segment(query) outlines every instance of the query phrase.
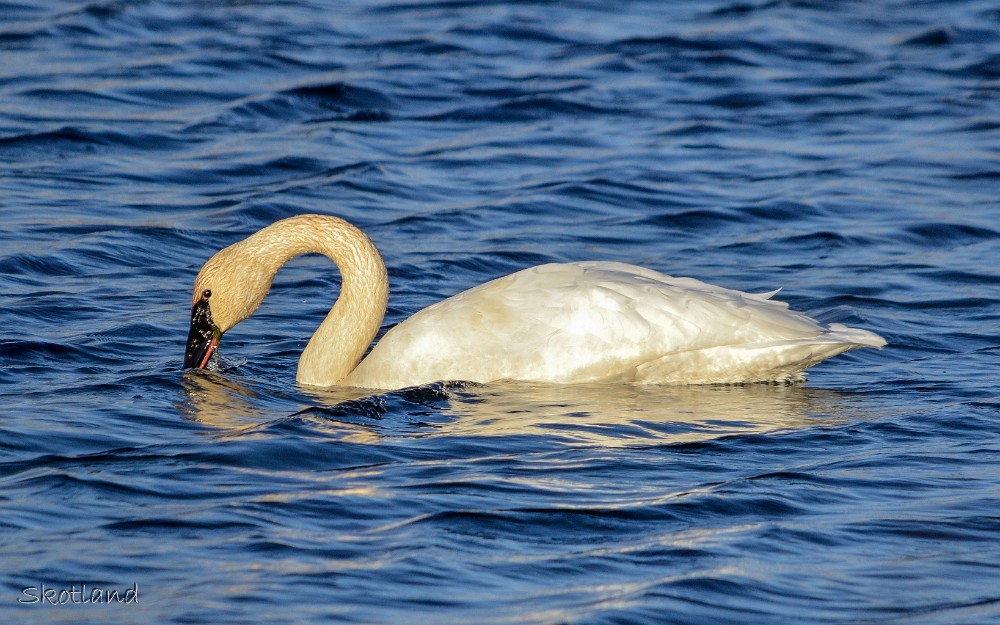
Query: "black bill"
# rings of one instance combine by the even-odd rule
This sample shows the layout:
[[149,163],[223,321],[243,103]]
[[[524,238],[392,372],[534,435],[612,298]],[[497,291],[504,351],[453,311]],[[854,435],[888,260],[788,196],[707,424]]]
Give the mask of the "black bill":
[[218,346],[221,334],[213,322],[209,303],[210,291],[206,291],[193,307],[192,311],[191,324],[186,349],[184,363],[185,368],[195,368],[202,369],[206,368]]

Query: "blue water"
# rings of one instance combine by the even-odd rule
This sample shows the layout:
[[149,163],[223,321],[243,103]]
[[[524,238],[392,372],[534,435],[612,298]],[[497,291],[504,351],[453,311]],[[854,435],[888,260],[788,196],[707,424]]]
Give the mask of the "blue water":
[[[1000,624],[1000,9],[988,1],[717,0],[677,2],[146,1],[1,0],[0,15],[0,621],[6,623],[359,623]],[[385,327],[463,288],[536,263],[588,259],[624,261],[752,292],[783,288],[780,298],[821,319],[875,330],[889,341],[887,349],[852,352],[815,367],[805,385],[684,388],[441,384],[378,395],[297,387],[293,375],[299,353],[335,297],[339,277],[324,257],[302,257],[284,269],[259,314],[226,335],[219,372],[182,372],[193,277],[211,253],[280,218],[306,212],[340,214],[368,231],[387,259],[393,289]],[[138,590],[138,602],[109,605],[30,603],[26,588],[81,586]]]

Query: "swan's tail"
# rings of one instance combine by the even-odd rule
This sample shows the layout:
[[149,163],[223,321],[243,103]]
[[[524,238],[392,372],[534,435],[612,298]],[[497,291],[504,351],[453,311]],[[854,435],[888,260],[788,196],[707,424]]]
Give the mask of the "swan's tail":
[[837,323],[830,323],[822,338],[831,342],[849,344],[855,347],[872,347],[880,349],[887,344],[886,340],[877,334],[863,329],[853,328]]
[[863,347],[881,348],[887,344],[881,336],[869,331],[845,326],[841,324],[829,324],[820,335],[753,344],[719,346],[670,354],[637,367],[635,381],[642,383],[714,384],[721,383],[800,381],[806,379],[803,370],[841,353]]

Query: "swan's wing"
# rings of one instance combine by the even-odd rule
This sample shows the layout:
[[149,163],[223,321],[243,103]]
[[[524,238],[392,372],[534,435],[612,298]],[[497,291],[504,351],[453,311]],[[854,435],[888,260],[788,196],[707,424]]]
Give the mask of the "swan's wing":
[[[346,382],[361,386],[398,387],[444,379],[483,381],[510,378],[558,382],[576,382],[596,380],[667,381],[722,381],[714,377],[701,380],[691,368],[706,366],[692,354],[719,352],[736,347],[843,343],[809,317],[789,310],[786,304],[768,299],[774,293],[753,295],[714,286],[689,278],[674,278],[655,271],[619,263],[591,262],[541,265],[483,284],[422,310],[388,332]],[[682,371],[671,371],[671,361],[692,360]]]

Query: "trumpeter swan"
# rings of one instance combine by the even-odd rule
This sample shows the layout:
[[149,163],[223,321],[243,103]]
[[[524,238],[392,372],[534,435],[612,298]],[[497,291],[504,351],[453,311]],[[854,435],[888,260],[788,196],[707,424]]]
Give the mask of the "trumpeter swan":
[[676,384],[729,383],[802,379],[801,370],[854,347],[884,347],[885,341],[874,333],[837,324],[826,326],[769,298],[776,293],[750,294],[612,261],[538,265],[486,283],[425,308],[393,328],[363,357],[383,321],[389,294],[386,267],[376,247],[360,229],[333,216],[303,215],[281,220],[214,254],[195,279],[191,325],[184,366],[205,368],[217,350],[221,335],[251,315],[263,301],[278,270],[293,257],[307,253],[323,253],[336,263],[342,276],[339,298],[301,354],[296,378],[299,383],[322,386],[342,385],[389,390],[441,380],[490,381],[506,379],[560,383],[615,382]]

